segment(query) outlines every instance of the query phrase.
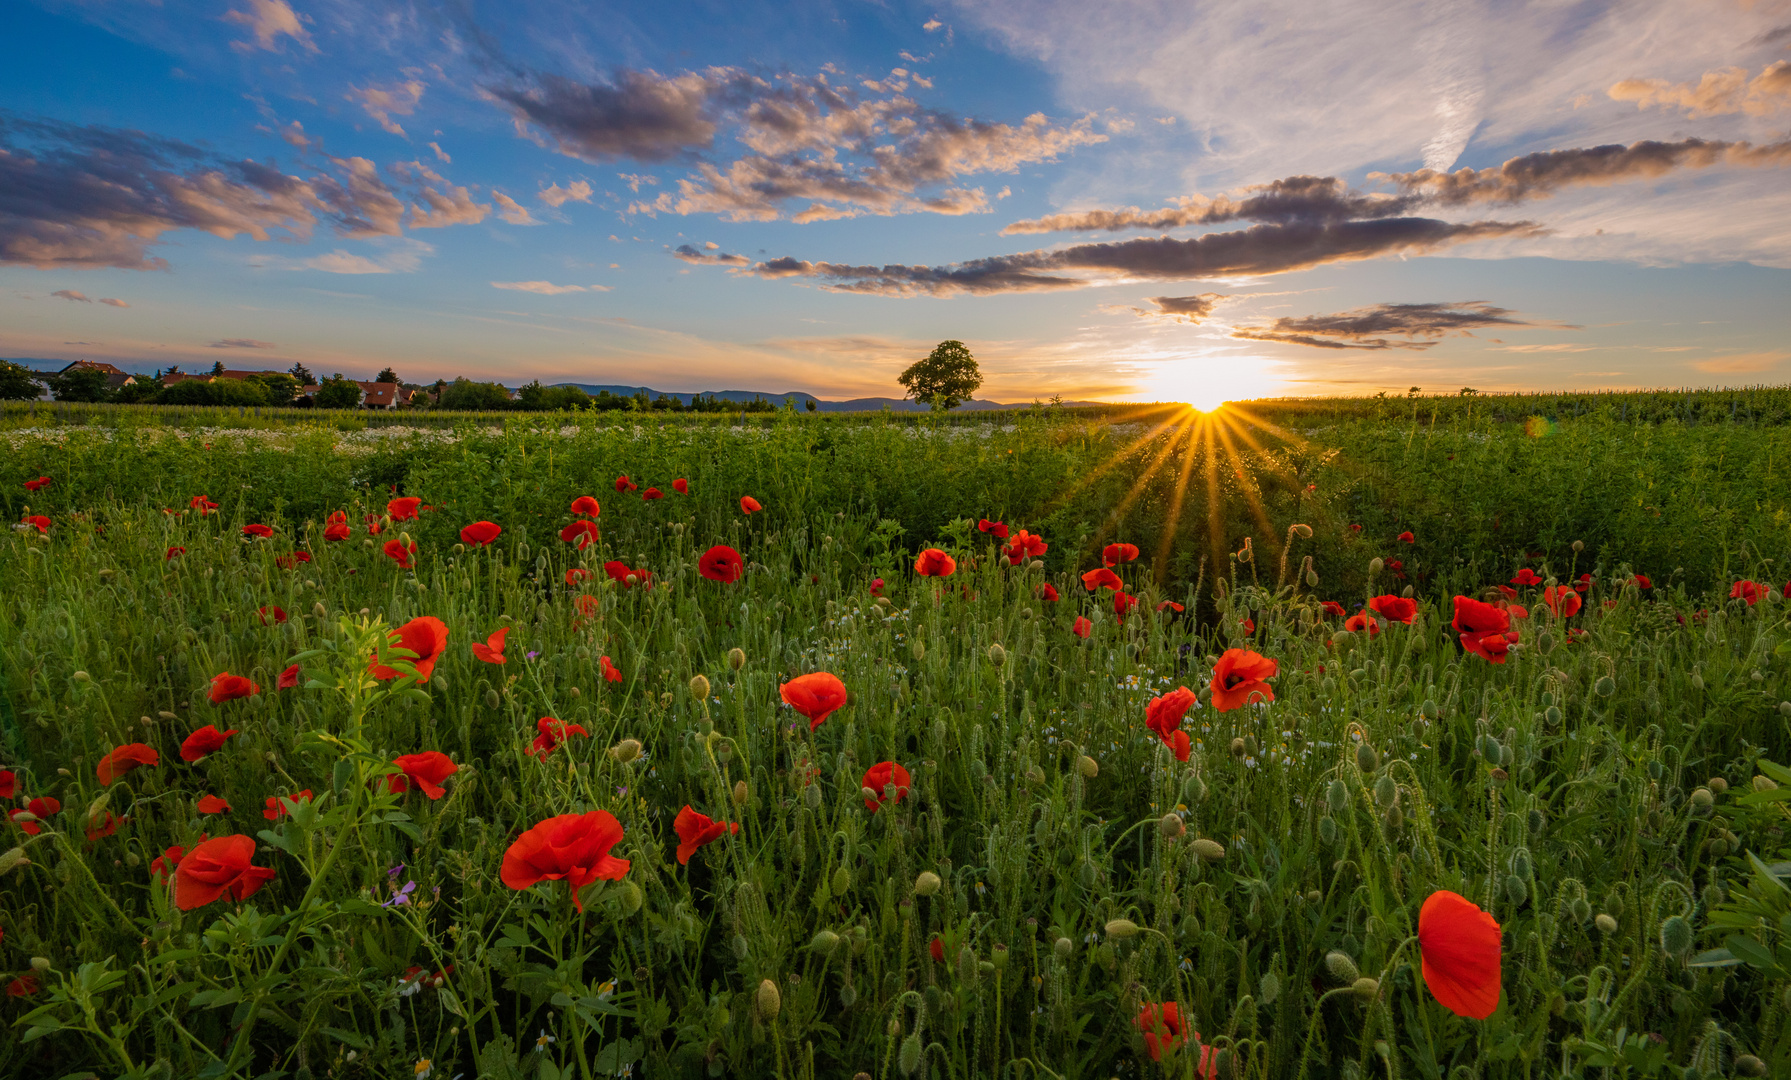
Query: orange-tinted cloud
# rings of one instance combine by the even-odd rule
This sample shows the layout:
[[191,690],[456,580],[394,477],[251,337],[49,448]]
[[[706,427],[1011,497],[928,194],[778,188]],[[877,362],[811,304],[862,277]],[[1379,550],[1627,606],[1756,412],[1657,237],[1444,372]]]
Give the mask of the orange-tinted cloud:
[[1690,117],[1706,117],[1736,113],[1763,116],[1791,106],[1791,61],[1780,60],[1766,66],[1759,75],[1750,80],[1746,69],[1730,67],[1704,73],[1698,83],[1673,83],[1665,79],[1626,79],[1611,86],[1607,94],[1614,100],[1636,102],[1638,110],[1656,106],[1681,109]]
[[1627,146],[1619,144],[1541,152],[1510,159],[1501,165],[1477,170],[1468,168],[1446,173],[1426,169],[1408,173],[1370,174],[1390,180],[1405,193],[1422,195],[1442,205],[1457,206],[1478,203],[1512,203],[1549,196],[1565,188],[1603,185],[1660,177],[1680,169],[1699,169],[1721,164],[1744,167],[1791,165],[1791,139],[1759,146],[1743,141],[1730,142],[1689,138],[1675,142],[1641,141]]

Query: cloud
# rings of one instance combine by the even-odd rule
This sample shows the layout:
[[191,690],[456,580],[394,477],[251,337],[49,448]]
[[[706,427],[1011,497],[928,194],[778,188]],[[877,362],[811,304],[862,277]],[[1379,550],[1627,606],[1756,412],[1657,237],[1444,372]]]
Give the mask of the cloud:
[[499,289],[528,292],[543,295],[556,295],[579,292],[604,292],[611,291],[611,287],[599,285],[584,286],[576,285],[556,285],[547,281],[531,281],[505,282],[491,281],[491,286]]
[[424,256],[433,254],[434,248],[428,244],[408,239],[402,248],[388,251],[377,257],[355,254],[339,248],[329,253],[287,264],[285,268],[297,270],[316,270],[329,273],[356,275],[368,274],[409,273],[418,269]]
[[1466,168],[1450,173],[1424,169],[1409,173],[1369,174],[1373,177],[1389,179],[1405,193],[1422,195],[1441,205],[1458,206],[1476,203],[1512,203],[1550,196],[1565,188],[1606,185],[1634,180],[1656,178],[1682,168],[1702,169],[1720,164],[1743,167],[1791,165],[1791,139],[1757,146],[1746,141],[1730,142],[1689,138],[1676,142],[1640,141],[1627,146],[1620,144],[1539,152],[1510,159],[1501,165],[1477,170]]
[[1475,240],[1540,234],[1541,228],[1530,221],[1454,223],[1423,218],[1393,218],[1384,220],[1254,225],[1247,229],[1182,239],[1165,236],[996,256],[939,267],[897,265],[860,266],[782,258],[759,262],[739,272],[766,278],[803,277],[817,279],[829,290],[895,296],[977,294],[1078,288],[1104,281],[1218,279],[1286,273],[1336,262],[1354,261],[1396,254],[1420,254]]
[[208,347],[213,348],[244,349],[272,349],[276,347],[273,343],[254,339],[238,338],[213,341]]
[[329,159],[345,174],[343,179],[325,176],[313,180],[317,195],[329,208],[337,232],[348,238],[401,235],[405,205],[379,175],[375,163],[363,157]]
[[100,298],[98,302],[104,305],[120,308],[130,308],[128,303],[116,298]]
[[86,303],[91,303],[90,298],[80,292],[74,290],[64,289],[53,292],[50,296],[72,301],[76,301]]
[[593,194],[593,186],[583,180],[574,182],[563,188],[555,184],[541,190],[537,196],[544,204],[557,209],[570,200],[589,203]]
[[1228,294],[1210,293],[1178,297],[1164,296],[1146,298],[1154,306],[1149,309],[1126,305],[1102,305],[1102,310],[1118,314],[1134,314],[1141,318],[1198,324],[1211,315],[1218,303],[1230,298]]
[[[426,88],[426,84],[415,78],[384,87],[370,85],[365,88],[351,86],[344,97],[359,104],[365,112],[389,133],[407,138],[404,128],[391,119],[392,115],[409,116],[414,112]],[[438,146],[435,153],[442,155]]]
[[412,230],[480,223],[491,211],[491,205],[476,202],[467,187],[454,185],[419,160],[395,165],[393,171],[410,180],[420,176],[425,182],[416,196],[418,202],[411,204],[409,226]]
[[1449,303],[1380,304],[1339,313],[1279,318],[1266,326],[1235,328],[1230,336],[1240,339],[1294,344],[1333,349],[1429,349],[1441,338],[1454,335],[1471,336],[1471,330],[1493,326],[1533,326],[1533,322],[1513,317],[1511,311],[1479,300]]
[[503,193],[494,190],[491,195],[498,206],[498,216],[508,223],[516,225],[535,225],[541,223],[533,218],[528,210]]
[[946,25],[936,17],[932,17],[926,22],[922,26],[923,31],[931,33],[940,29]]
[[[1092,117],[1060,125],[1037,113],[1014,125],[963,118],[924,108],[902,94],[913,74],[898,68],[889,80],[864,84],[878,96],[864,98],[855,89],[832,86],[826,75],[765,78],[738,69],[717,67],[673,77],[646,71],[619,70],[607,83],[578,83],[555,76],[538,76],[530,86],[488,89],[487,93],[510,109],[521,134],[568,155],[590,161],[695,162],[695,171],[655,198],[630,203],[628,213],[717,214],[734,221],[821,221],[860,215],[929,212],[953,215],[983,211],[988,202],[985,192],[956,183],[972,174],[1008,172],[1108,138],[1094,131]],[[745,150],[730,162],[697,161],[697,154],[713,150],[724,131]],[[655,181],[633,174],[621,174],[634,192]]]
[[1654,106],[1682,109],[1688,116],[1702,118],[1741,112],[1760,117],[1791,106],[1791,61],[1780,60],[1766,66],[1759,75],[1750,81],[1746,69],[1730,67],[1704,73],[1698,83],[1673,83],[1665,79],[1626,79],[1611,86],[1608,92],[1609,98],[1619,101],[1634,101],[1640,110]]
[[1691,364],[1696,370],[1712,373],[1759,373],[1775,369],[1791,357],[1791,353],[1781,352],[1759,352],[1702,360]]
[[427,144],[441,162],[451,164],[452,158],[442,149],[438,143],[432,141]]
[[1365,219],[1401,216],[1423,201],[1416,195],[1363,194],[1352,190],[1338,177],[1294,176],[1244,188],[1237,196],[1221,195],[1215,198],[1194,195],[1171,200],[1177,205],[1153,210],[1130,207],[1117,210],[1072,211],[1009,224],[1000,235],[1031,234],[1065,231],[1120,231],[1130,229],[1164,229],[1196,225],[1210,225],[1246,220],[1278,222]]
[[744,267],[752,265],[752,260],[743,255],[719,253],[713,250],[718,246],[711,243],[705,245],[710,251],[700,251],[690,244],[681,245],[673,251],[674,257],[691,264],[737,267]]
[[281,51],[280,36],[288,37],[314,54],[319,50],[303,26],[299,17],[285,0],[248,0],[248,11],[231,10],[221,17],[223,21],[246,27],[254,37],[254,42],[238,41],[232,43],[232,48],[239,52],[248,53],[258,49],[266,51]]

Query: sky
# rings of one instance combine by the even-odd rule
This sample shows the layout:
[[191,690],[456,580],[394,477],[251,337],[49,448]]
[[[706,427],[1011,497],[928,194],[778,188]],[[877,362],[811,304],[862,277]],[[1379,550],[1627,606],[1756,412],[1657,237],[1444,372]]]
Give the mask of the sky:
[[590,3],[567,0],[16,0],[0,6],[0,357],[107,360],[132,371],[212,366],[371,375],[625,384],[679,392],[732,389],[896,397],[896,374],[946,338],[964,341],[983,365],[982,398],[1217,401],[1258,396],[1749,385],[1786,382],[1791,371],[1791,0],[1325,0],[1005,0]]

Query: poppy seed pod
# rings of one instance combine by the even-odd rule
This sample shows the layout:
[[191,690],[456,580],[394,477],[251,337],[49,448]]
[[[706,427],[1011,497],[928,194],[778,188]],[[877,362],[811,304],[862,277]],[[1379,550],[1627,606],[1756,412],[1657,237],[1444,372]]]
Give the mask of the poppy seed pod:
[[760,983],[755,996],[755,1005],[759,1017],[766,1021],[774,1021],[781,1010],[781,995],[776,983],[769,979],[764,979]]
[[710,684],[705,675],[697,674],[692,677],[689,683],[689,689],[692,696],[700,700],[707,700],[710,694]]
[[749,789],[745,781],[735,781],[732,793],[732,800],[736,806],[744,807],[750,799]]
[[1077,765],[1078,770],[1083,777],[1089,779],[1097,778],[1099,771],[1099,765],[1094,759],[1083,754],[1078,760]]
[[1344,952],[1334,950],[1325,954],[1324,963],[1327,971],[1338,983],[1353,983],[1362,976],[1354,960]]
[[1575,540],[1570,545],[1572,550],[1576,553],[1583,552],[1585,544],[1580,540]]
[[1358,744],[1355,750],[1355,758],[1358,769],[1365,774],[1373,774],[1379,767],[1379,756],[1372,746],[1366,741]]
[[1357,998],[1363,1001],[1371,1001],[1378,996],[1379,986],[1378,980],[1368,977],[1362,977],[1352,981],[1352,990]]
[[746,655],[740,647],[735,647],[730,649],[727,655],[727,660],[730,667],[734,670],[738,671],[743,667],[746,661]]
[[1229,751],[1232,757],[1236,759],[1242,759],[1247,754],[1247,746],[1243,737],[1234,737],[1229,744]]
[[1104,930],[1106,937],[1121,940],[1135,936],[1139,933],[1139,927],[1131,920],[1121,918],[1108,921],[1105,925]]
[[608,751],[613,760],[621,764],[626,764],[636,759],[642,753],[642,744],[637,740],[630,738],[619,742]]
[[1202,859],[1215,862],[1224,859],[1226,853],[1224,846],[1208,838],[1200,838],[1192,841],[1191,848]]

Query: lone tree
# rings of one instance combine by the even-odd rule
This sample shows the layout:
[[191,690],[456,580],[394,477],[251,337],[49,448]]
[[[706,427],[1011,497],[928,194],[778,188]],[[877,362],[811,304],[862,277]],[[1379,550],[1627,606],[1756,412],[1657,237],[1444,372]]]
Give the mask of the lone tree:
[[982,379],[977,362],[967,347],[961,341],[949,340],[940,343],[927,357],[914,363],[898,376],[898,382],[907,389],[905,397],[931,404],[938,411],[949,410],[970,399],[974,391],[980,387]]
[[388,366],[376,375],[374,381],[378,383],[385,383],[398,384],[402,381],[397,374],[394,369]]

